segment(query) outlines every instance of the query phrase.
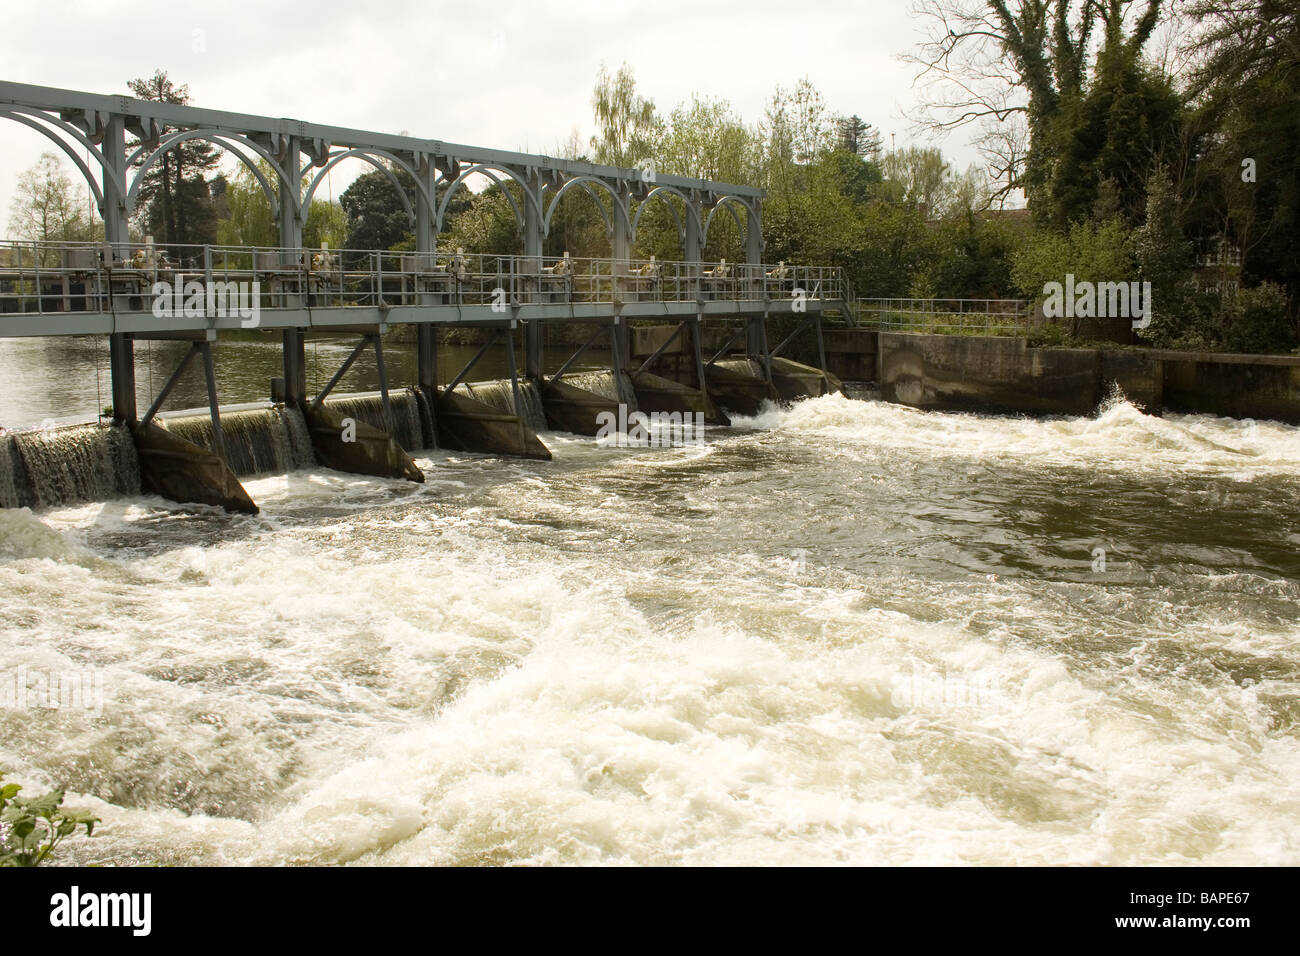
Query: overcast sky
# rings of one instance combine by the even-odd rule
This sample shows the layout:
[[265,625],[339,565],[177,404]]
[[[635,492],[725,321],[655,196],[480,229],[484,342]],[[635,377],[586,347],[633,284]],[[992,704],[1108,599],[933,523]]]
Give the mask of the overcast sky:
[[[758,121],[774,87],[808,76],[836,114],[858,114],[900,145],[907,141],[913,69],[896,58],[916,45],[918,34],[908,0],[758,0],[720,5],[684,0],[640,4],[603,0],[480,3],[401,0],[318,0],[312,3],[235,2],[194,4],[148,0],[104,4],[44,2],[7,4],[0,39],[0,79],[103,93],[126,93],[126,81],[164,68],[176,82],[188,84],[195,105],[420,136],[475,145],[555,154],[575,125],[585,141],[593,132],[590,99],[598,67],[631,64],[640,89],[664,114],[694,92],[725,99],[750,123]],[[6,225],[16,175],[35,162],[48,141],[16,123],[0,121],[0,215]],[[961,169],[976,158],[963,134],[940,144]],[[334,178],[334,198],[355,172]]]

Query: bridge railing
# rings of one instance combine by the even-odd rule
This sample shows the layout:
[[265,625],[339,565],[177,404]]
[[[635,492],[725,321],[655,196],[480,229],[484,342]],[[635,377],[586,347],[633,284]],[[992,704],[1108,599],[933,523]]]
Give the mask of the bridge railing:
[[566,303],[623,304],[633,302],[763,302],[776,309],[781,302],[840,301],[846,296],[843,274],[838,267],[593,258],[505,256],[467,253],[273,248],[172,244],[165,247],[136,243],[0,243],[0,312],[34,314],[83,311],[87,312],[180,310],[197,306],[208,283],[236,284],[246,303],[269,309],[442,305],[494,306],[505,313],[513,306]]
[[1033,303],[1027,300],[1009,299],[906,299],[869,298],[855,300],[853,307],[856,324],[863,327],[891,331],[924,332],[938,334],[1000,335],[1022,335],[1035,326]]

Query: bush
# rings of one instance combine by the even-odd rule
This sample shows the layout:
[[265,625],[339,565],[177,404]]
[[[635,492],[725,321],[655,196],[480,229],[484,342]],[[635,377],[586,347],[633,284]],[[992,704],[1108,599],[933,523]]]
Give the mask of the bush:
[[1274,283],[1265,283],[1256,287],[1231,289],[1223,292],[1191,290],[1185,287],[1177,290],[1171,303],[1155,308],[1150,327],[1139,334],[1149,343],[1157,347],[1188,350],[1251,353],[1285,352],[1296,348],[1297,337],[1285,291]]
[[1131,252],[1127,229],[1118,218],[1099,223],[1075,223],[1065,234],[1048,231],[1037,231],[1013,257],[1012,278],[1023,294],[1038,303],[1044,299],[1044,287],[1047,282],[1064,282],[1067,274],[1073,274],[1076,281],[1106,282],[1111,281],[1129,281],[1136,277],[1136,266]]
[[88,837],[92,834],[97,818],[84,811],[65,809],[61,806],[64,794],[62,790],[54,791],[39,797],[25,798],[16,795],[23,789],[17,784],[5,784],[0,772],[0,867],[34,867],[45,861],[60,842],[84,825]]
[[1281,286],[1266,282],[1256,287],[1239,289],[1225,298],[1222,311],[1222,347],[1229,351],[1255,353],[1290,351],[1296,347],[1297,337],[1289,312],[1287,295]]

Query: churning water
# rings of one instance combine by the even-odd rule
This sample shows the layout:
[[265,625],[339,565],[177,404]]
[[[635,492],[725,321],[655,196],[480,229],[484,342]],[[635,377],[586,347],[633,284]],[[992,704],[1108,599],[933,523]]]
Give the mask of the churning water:
[[62,785],[105,820],[95,837],[66,843],[65,861],[133,863],[1300,863],[1300,429],[1203,417],[1149,417],[1121,401],[1086,419],[1034,420],[931,413],[829,396],[711,431],[704,447],[638,450],[548,433],[553,463],[423,453],[424,486],[307,469],[247,482],[263,514],[238,517],[137,496],[77,507],[0,511],[0,617],[7,673],[102,672],[103,709],[0,710],[0,764],[27,786]]

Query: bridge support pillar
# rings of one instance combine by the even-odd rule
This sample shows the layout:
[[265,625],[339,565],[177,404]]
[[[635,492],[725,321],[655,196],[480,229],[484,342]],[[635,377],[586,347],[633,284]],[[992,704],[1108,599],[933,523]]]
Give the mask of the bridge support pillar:
[[417,326],[417,384],[422,388],[431,392],[435,390],[437,385],[437,353],[436,330],[434,326],[428,323]]
[[113,421],[131,423],[137,420],[136,390],[133,347],[133,342],[129,334],[115,333],[110,336],[110,360]]
[[[115,114],[108,118],[101,147],[105,163],[103,175],[103,214],[107,255],[110,260],[104,264],[111,268],[115,260],[126,258],[129,241],[129,224],[124,198],[127,194],[125,140],[125,117]],[[136,395],[133,342],[129,334],[113,332],[110,336],[110,357],[113,417],[116,422],[134,423],[138,418]],[[110,298],[115,294],[110,286]]]
[[[540,207],[542,192],[542,181],[539,173],[534,172],[529,175],[529,186],[534,196],[538,197],[537,205],[525,198],[524,256],[528,259],[528,269],[534,275],[540,277],[543,263],[543,225]],[[540,386],[544,379],[544,324],[539,321],[529,321],[524,326],[525,375]]]
[[283,335],[284,401],[287,407],[300,407],[306,402],[305,335],[302,329],[284,329]]

